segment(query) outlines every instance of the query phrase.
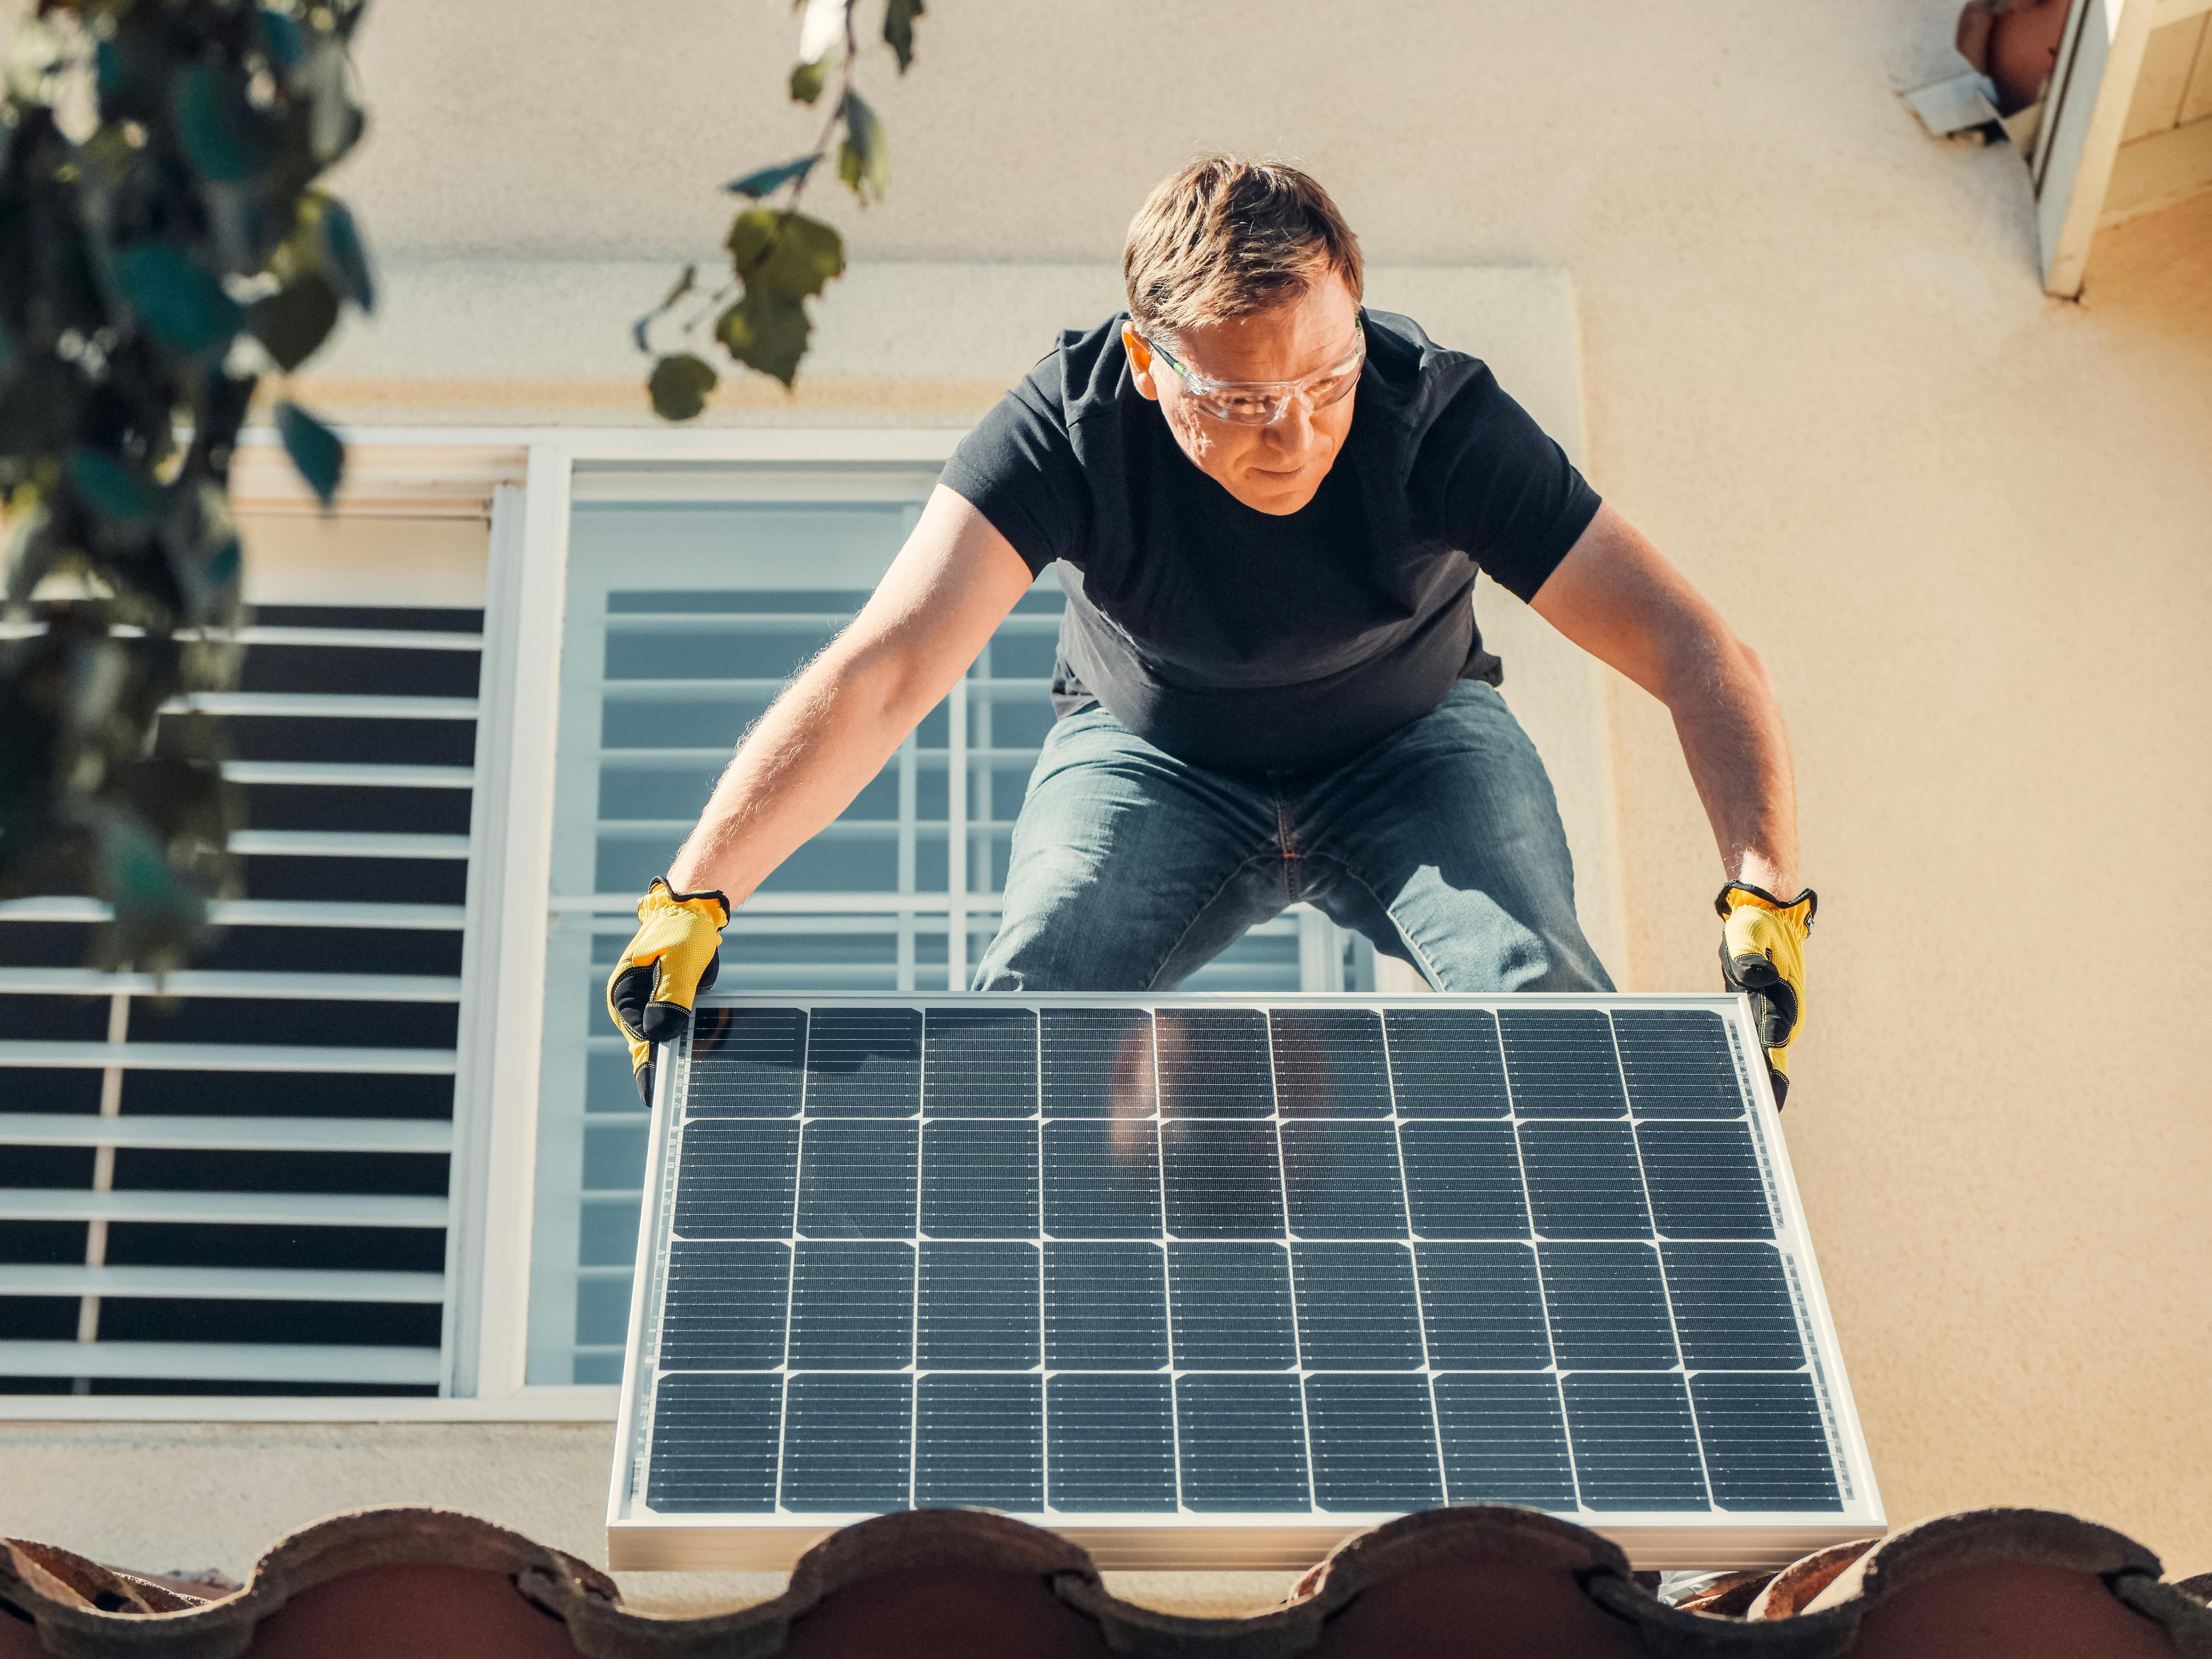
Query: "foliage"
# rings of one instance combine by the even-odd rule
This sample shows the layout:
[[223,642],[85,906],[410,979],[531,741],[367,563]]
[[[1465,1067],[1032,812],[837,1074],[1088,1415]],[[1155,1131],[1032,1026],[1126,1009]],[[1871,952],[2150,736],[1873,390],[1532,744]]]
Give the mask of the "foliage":
[[[0,495],[6,503],[6,624],[0,630],[0,898],[56,890],[93,894],[113,907],[94,959],[162,972],[179,961],[204,927],[209,897],[230,890],[226,837],[239,812],[221,774],[225,746],[211,716],[163,708],[234,681],[239,653],[225,635],[241,621],[240,543],[228,498],[232,452],[262,373],[295,370],[325,341],[346,303],[367,310],[374,300],[369,263],[352,215],[317,183],[361,138],[365,118],[349,94],[346,51],[367,0],[49,0],[15,29],[0,112]],[[340,483],[344,453],[334,433],[286,401],[274,410],[283,447],[326,506]]]
[[[656,355],[651,341],[655,325],[696,292],[696,268],[687,266],[661,303],[633,325],[633,338],[640,352],[657,356],[647,384],[653,408],[664,419],[684,422],[698,415],[719,380],[714,368],[689,345],[708,331],[735,362],[793,386],[813,326],[805,303],[845,269],[843,240],[833,226],[798,211],[817,166],[835,155],[834,171],[862,206],[882,199],[890,180],[889,148],[882,120],[853,85],[860,50],[854,15],[858,0],[802,0],[799,56],[787,82],[794,102],[818,104],[834,71],[840,91],[810,153],[744,174],[725,188],[754,204],[738,210],[725,242],[732,259],[732,277],[676,327],[684,348]],[[923,0],[885,0],[881,34],[902,76],[913,62],[915,21],[924,13]]]

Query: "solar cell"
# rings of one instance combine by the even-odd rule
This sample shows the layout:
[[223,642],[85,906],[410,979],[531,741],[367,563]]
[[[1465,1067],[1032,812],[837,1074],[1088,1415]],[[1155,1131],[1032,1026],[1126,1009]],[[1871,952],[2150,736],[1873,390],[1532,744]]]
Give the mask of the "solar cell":
[[982,1506],[1147,1540],[1126,1563],[1251,1562],[1255,1545],[1194,1541],[1451,1503],[1509,1502],[1571,1515],[1635,1538],[1678,1526],[1783,1559],[1880,1524],[1787,1171],[1740,1003],[1723,999],[1263,1000],[820,997],[782,1002],[707,998],[664,1090],[624,1419],[635,1453],[618,1477],[611,1525],[629,1540],[665,1516],[783,1539],[786,1560],[819,1520],[939,1504]]

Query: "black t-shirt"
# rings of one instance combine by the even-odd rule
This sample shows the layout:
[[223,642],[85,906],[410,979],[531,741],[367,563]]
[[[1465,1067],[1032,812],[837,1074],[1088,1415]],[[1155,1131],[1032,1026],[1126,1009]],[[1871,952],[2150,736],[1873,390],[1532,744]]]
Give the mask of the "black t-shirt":
[[1562,452],[1477,359],[1437,347],[1410,319],[1363,312],[1367,351],[1346,442],[1312,501],[1292,515],[1272,516],[1245,507],[1187,459],[1158,408],[1134,388],[1116,318],[1086,333],[1069,332],[959,445],[941,481],[981,511],[1036,572],[1061,559],[1081,574],[1068,588],[1054,695],[1062,716],[1097,702],[1143,738],[1191,763],[1227,771],[1307,770],[1340,763],[1395,728],[1434,709],[1459,678],[1500,680],[1500,663],[1482,648],[1469,596],[1478,568],[1525,600],[1531,599],[1595,514],[1600,500]]

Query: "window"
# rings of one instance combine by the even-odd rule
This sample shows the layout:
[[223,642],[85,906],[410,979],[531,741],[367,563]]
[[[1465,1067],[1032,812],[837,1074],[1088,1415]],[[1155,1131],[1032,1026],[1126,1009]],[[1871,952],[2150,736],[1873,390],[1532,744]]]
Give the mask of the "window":
[[[728,470],[689,479],[577,471],[561,642],[549,927],[531,1266],[527,1382],[540,1385],[617,1382],[630,1297],[647,1123],[622,1042],[604,1012],[604,981],[634,927],[636,896],[666,866],[745,726],[855,612],[902,543],[937,476],[930,466]],[[726,930],[719,988],[765,991],[961,989],[995,930],[1014,817],[1053,713],[1048,694],[1064,598],[1054,570],[1018,603],[970,671],[837,821],[772,875]],[[1192,989],[1344,989],[1371,987],[1371,951],[1307,910],[1261,927],[1190,981]]]
[[430,1395],[446,1379],[448,1188],[476,764],[481,611],[398,605],[268,605],[247,632],[240,688],[198,700],[225,716],[247,825],[234,839],[246,896],[217,907],[216,944],[166,985],[82,967],[98,904],[79,897],[30,898],[0,907],[0,1390],[15,1394]]

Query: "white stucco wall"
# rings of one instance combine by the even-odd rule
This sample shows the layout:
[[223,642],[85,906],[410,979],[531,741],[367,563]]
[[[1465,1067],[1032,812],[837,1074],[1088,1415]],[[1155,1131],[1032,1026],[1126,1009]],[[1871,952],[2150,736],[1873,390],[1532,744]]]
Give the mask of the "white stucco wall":
[[[1792,724],[1805,816],[1805,875],[1825,896],[1788,1131],[1873,1454],[1894,1521],[1999,1501],[2075,1510],[2148,1541],[2177,1573],[2212,1571],[2212,1038],[2203,1020],[2212,901],[2197,868],[2212,825],[2212,207],[2205,198],[2103,234],[2079,306],[2040,293],[2028,190],[2016,155],[1933,143],[1891,94],[1945,69],[1951,0],[1892,0],[1862,7],[1428,4],[1378,9],[1296,0],[1188,6],[945,0],[923,20],[921,58],[903,84],[878,72],[896,162],[890,200],[864,215],[832,204],[861,261],[1106,262],[1146,187],[1204,144],[1285,153],[1330,185],[1379,265],[1537,264],[1567,272],[1577,300],[1592,479],[1715,597],[1766,659]],[[802,145],[810,118],[782,101],[782,0],[669,0],[645,13],[558,0],[525,8],[385,0],[368,23],[360,60],[380,129],[347,184],[398,280],[406,257],[678,258],[712,244],[727,212],[720,179]],[[232,1565],[281,1527],[371,1497],[467,1506],[589,1555],[605,1458],[589,1429],[31,1427],[0,1431],[0,1528],[144,1566]],[[1655,989],[1711,983],[1717,864],[1662,710],[1617,682],[1609,692],[1630,983]],[[569,399],[579,420],[635,417],[619,363],[626,310],[575,361],[491,386],[459,361],[359,368],[343,397],[442,419]],[[715,419],[854,418],[880,392],[823,307],[823,382],[800,398],[743,387]],[[929,419],[960,418],[988,378],[915,396]]]

